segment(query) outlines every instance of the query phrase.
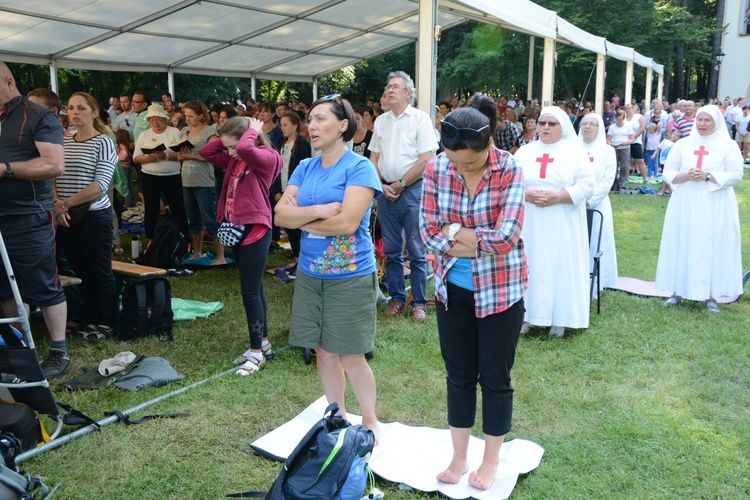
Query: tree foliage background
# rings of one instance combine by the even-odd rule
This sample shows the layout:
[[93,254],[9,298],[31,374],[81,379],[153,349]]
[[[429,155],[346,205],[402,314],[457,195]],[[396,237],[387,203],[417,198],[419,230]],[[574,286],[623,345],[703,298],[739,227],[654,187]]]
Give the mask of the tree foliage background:
[[[584,30],[605,38],[614,43],[631,47],[665,65],[665,96],[671,100],[687,97],[706,99],[713,65],[713,54],[718,48],[714,40],[718,12],[723,10],[723,0],[547,0],[535,0],[539,5],[557,12],[565,19]],[[437,99],[456,96],[464,99],[477,90],[495,96],[503,94],[526,94],[530,36],[495,26],[470,21],[444,31],[438,47]],[[318,94],[341,93],[355,103],[364,103],[369,98],[379,99],[389,73],[398,69],[415,74],[415,45],[413,43],[318,78]],[[148,91],[153,101],[168,89],[165,73],[87,71],[63,69],[58,72],[62,100],[77,90],[89,92],[105,105],[108,97],[140,90]],[[197,99],[206,103],[243,101],[252,94],[250,79],[175,74],[176,99]],[[581,98],[595,64],[596,54],[558,43],[555,77],[555,93],[558,98],[574,97]],[[310,100],[312,93],[311,82],[258,81],[258,99],[264,101],[284,99]],[[11,63],[12,69],[22,91],[49,86],[49,67]],[[625,63],[608,57],[605,95],[625,94]],[[539,96],[541,89],[542,40],[536,39],[534,66],[535,87],[531,94]],[[633,96],[644,96],[645,70],[636,65]],[[585,96],[593,98],[593,86]]]

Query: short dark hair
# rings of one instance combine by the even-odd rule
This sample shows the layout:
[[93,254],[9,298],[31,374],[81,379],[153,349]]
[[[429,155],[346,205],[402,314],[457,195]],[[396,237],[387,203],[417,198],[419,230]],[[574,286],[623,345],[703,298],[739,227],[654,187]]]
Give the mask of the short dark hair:
[[497,110],[494,102],[491,98],[476,92],[471,98],[471,105],[455,110],[448,114],[442,123],[448,122],[457,128],[468,128],[478,130],[487,127],[479,133],[478,137],[471,141],[467,141],[458,134],[447,141],[445,131],[441,131],[441,144],[446,149],[454,150],[470,149],[478,153],[486,149],[494,132],[497,122]]
[[27,97],[37,97],[45,103],[45,106],[51,110],[56,107],[59,112],[61,105],[59,97],[56,93],[49,89],[45,88],[38,88],[30,91],[27,95]]
[[150,102],[149,96],[147,92],[146,91],[142,91],[138,90],[140,91],[134,91],[133,94],[133,98],[136,94],[141,95],[142,95],[147,104]]
[[441,101],[438,106],[445,105],[450,111],[452,108],[452,106],[450,102],[446,101]]
[[329,103],[331,104],[331,111],[340,121],[347,120],[347,128],[342,135],[344,142],[351,141],[357,131],[356,118],[351,105],[340,96],[333,98],[330,96],[325,96],[315,101],[310,107],[308,111],[308,118],[314,108],[320,104]]

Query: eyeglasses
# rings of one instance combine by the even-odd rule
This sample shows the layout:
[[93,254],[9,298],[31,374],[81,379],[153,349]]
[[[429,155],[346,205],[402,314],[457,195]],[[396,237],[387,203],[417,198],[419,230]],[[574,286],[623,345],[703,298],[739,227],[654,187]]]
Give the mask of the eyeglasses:
[[590,122],[588,123],[584,123],[580,126],[585,127],[597,127],[598,129],[598,123],[594,122]]
[[406,87],[398,85],[388,85],[383,89],[386,91],[395,90],[393,91],[398,91],[406,88]]
[[129,127],[129,122],[128,118],[125,118],[125,123],[126,127]]
[[552,128],[560,124],[556,122],[545,121],[541,121],[539,122],[538,123],[538,127],[543,128],[547,127]]
[[139,101],[133,100],[132,103],[137,104],[147,103],[145,102],[147,101]]
[[329,94],[331,95],[327,95],[320,98],[320,100],[325,101],[333,101],[341,98],[341,94]]

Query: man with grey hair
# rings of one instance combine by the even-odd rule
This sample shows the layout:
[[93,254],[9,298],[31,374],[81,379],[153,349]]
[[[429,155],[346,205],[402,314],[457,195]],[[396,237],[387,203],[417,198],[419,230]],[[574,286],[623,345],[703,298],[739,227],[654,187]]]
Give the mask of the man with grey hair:
[[385,94],[390,110],[375,121],[373,135],[369,148],[371,152],[370,160],[375,164],[383,184],[383,195],[378,204],[378,217],[382,230],[388,280],[388,290],[392,300],[385,313],[388,317],[397,315],[406,308],[403,250],[406,245],[411,270],[412,318],[417,321],[423,321],[425,317],[427,269],[426,252],[419,230],[419,217],[423,171],[438,147],[430,115],[412,107],[415,97],[414,83],[410,76],[400,70],[389,74]]

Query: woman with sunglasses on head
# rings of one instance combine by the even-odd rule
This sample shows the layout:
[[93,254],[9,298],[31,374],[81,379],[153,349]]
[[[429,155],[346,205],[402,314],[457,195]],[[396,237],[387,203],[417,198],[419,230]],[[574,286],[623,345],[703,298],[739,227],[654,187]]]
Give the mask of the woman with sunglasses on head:
[[494,102],[486,96],[474,94],[471,106],[454,110],[442,122],[441,141],[444,151],[429,162],[425,170],[420,217],[420,229],[427,248],[436,255],[435,289],[437,320],[441,349],[447,372],[448,419],[453,445],[453,457],[447,469],[437,475],[437,481],[456,485],[470,468],[467,457],[469,440],[476,413],[476,384],[481,385],[483,426],[485,441],[483,461],[468,479],[470,485],[483,490],[490,489],[496,477],[500,449],[505,435],[511,428],[513,390],[510,375],[523,318],[527,273],[524,245],[520,238],[524,217],[524,184],[522,170],[511,154],[494,147],[491,138],[498,117]]
[[342,415],[346,416],[345,391],[347,377],[362,410],[362,424],[373,431],[377,442],[380,434],[375,410],[376,396],[375,379],[364,354],[373,350],[376,326],[376,307],[378,284],[373,244],[369,231],[370,209],[374,197],[382,195],[381,184],[374,166],[368,159],[347,149],[346,144],[354,136],[357,126],[353,109],[338,94],[321,98],[312,104],[308,114],[309,139],[313,148],[321,152],[321,156],[302,161],[290,177],[287,188],[276,206],[276,223],[284,227],[302,229],[302,237],[293,304],[289,340],[290,344],[316,350],[318,375],[328,403],[338,402]]
[[[603,120],[600,115],[593,113],[588,113],[581,118],[579,133],[579,137],[588,155],[595,172],[595,185],[593,195],[589,198],[587,206],[602,213],[603,224],[600,229],[598,219],[594,219],[592,234],[598,234],[601,230],[600,288],[616,287],[618,282],[618,272],[613,219],[611,204],[608,195],[614,182],[617,171],[616,150],[607,144]],[[593,256],[597,249],[597,241],[592,236],[590,244],[590,269],[593,269]]]
[[515,155],[523,167],[525,181],[526,217],[522,234],[528,258],[529,274],[528,292],[525,299],[527,309],[522,334],[531,326],[550,327],[549,334],[553,337],[562,337],[566,328],[587,328],[589,320],[589,252],[586,203],[594,192],[595,176],[589,157],[578,139],[568,114],[557,106],[542,109],[538,123],[539,140],[520,148]]

